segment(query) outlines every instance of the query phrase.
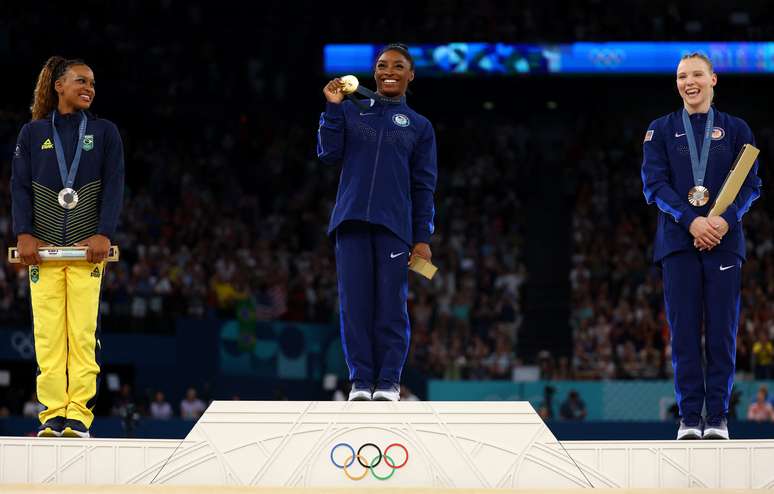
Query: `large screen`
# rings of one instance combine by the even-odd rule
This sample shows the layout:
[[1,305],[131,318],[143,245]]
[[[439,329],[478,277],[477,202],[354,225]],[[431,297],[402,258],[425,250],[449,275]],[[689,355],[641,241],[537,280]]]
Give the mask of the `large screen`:
[[[774,42],[622,42],[558,44],[554,45],[460,42],[443,44],[423,44],[411,46],[410,50],[418,73],[436,76],[498,74],[510,75],[527,74],[646,74],[673,73],[681,56],[693,52],[701,52],[709,56],[718,73],[774,74]],[[327,75],[364,74],[372,72],[375,56],[383,45],[367,44],[329,44],[324,47],[324,68]]]

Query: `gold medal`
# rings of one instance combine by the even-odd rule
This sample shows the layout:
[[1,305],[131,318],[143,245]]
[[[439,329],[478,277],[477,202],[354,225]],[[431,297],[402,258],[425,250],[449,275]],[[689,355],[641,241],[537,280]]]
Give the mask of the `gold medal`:
[[352,94],[358,89],[359,83],[358,79],[353,75],[346,75],[340,78],[341,82],[345,85],[341,88],[341,92],[345,95]]
[[698,185],[691,188],[688,192],[688,200],[691,205],[696,207],[700,207],[705,205],[709,202],[710,196],[709,190],[705,186]]

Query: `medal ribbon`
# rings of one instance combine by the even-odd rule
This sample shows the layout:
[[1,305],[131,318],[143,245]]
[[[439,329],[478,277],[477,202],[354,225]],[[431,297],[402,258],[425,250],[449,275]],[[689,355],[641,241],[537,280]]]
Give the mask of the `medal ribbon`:
[[697,145],[695,141],[695,136],[687,110],[683,108],[682,118],[684,129],[688,143],[689,150],[693,174],[695,185],[702,186],[706,172],[713,128],[714,120],[714,111],[711,106],[708,111],[701,153],[701,158],[699,159],[697,151]]
[[64,188],[72,188],[77,174],[82,152],[83,140],[85,135],[87,123],[87,118],[84,112],[81,112],[81,121],[79,127],[78,139],[74,158],[68,174],[65,160],[64,151],[61,140],[56,128],[55,122],[56,110],[52,111],[52,124],[55,149],[61,178]]
[[362,111],[368,111],[371,107],[363,101],[355,97],[355,93],[356,93],[370,99],[388,104],[396,104],[401,102],[402,98],[393,98],[382,96],[375,92],[361,85],[359,85],[355,92],[344,96],[351,101]]

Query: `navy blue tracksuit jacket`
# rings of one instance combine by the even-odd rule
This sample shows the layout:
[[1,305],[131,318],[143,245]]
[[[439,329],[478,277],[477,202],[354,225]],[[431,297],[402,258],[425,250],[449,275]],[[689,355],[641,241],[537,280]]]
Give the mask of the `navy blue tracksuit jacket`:
[[[84,148],[73,188],[78,192],[79,204],[71,210],[65,210],[58,203],[58,193],[63,187],[54,145],[50,114],[43,119],[32,121],[24,125],[20,132],[14,154],[11,183],[13,228],[15,234],[28,233],[52,245],[68,246],[98,233],[110,238],[114,237],[123,201],[124,163],[122,140],[116,126],[109,120],[98,118],[86,111],[87,125],[84,140],[90,144]],[[56,121],[68,172],[78,144],[78,129],[81,122],[81,111],[59,116]]]
[[406,304],[408,271],[407,264],[411,246],[420,242],[428,242],[434,230],[434,195],[437,173],[435,135],[431,124],[426,118],[409,108],[404,97],[372,99],[366,111],[346,100],[340,104],[328,103],[320,118],[317,139],[317,155],[324,163],[342,166],[335,207],[332,212],[328,232],[335,236],[343,347],[352,381],[365,386],[386,386],[398,383],[408,353],[410,333]]
[[[707,113],[690,114],[691,129],[683,129],[682,109],[653,121],[646,132],[644,143],[644,157],[641,170],[644,194],[648,204],[656,204],[659,210],[657,229],[654,246],[654,261],[662,266],[666,312],[671,332],[676,396],[682,417],[699,416],[705,404],[708,417],[726,415],[734,376],[741,279],[741,265],[745,258],[745,243],[741,220],[760,193],[761,182],[757,175],[758,163],[754,164],[735,201],[722,215],[730,229],[718,246],[709,251],[700,252],[694,247],[689,228],[694,219],[708,214],[735,159],[744,144],[754,144],[754,138],[748,125],[741,119],[716,110],[709,156],[704,182],[711,195],[707,205],[695,208],[687,201],[688,191],[695,185],[687,140],[688,135],[693,135],[700,153],[707,119]],[[705,332],[705,351],[703,360],[701,345],[702,325]],[[706,359],[706,371],[701,367]]]

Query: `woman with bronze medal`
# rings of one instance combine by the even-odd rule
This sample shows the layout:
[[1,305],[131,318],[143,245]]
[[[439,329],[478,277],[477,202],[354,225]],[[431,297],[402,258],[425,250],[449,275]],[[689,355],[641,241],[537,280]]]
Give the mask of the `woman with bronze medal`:
[[755,143],[750,127],[741,119],[717,110],[712,104],[717,77],[710,60],[704,54],[692,53],[682,57],[677,68],[677,87],[684,108],[653,121],[645,134],[642,170],[644,194],[648,204],[655,204],[659,210],[657,230],[654,245],[654,260],[662,269],[666,315],[670,327],[676,399],[682,417],[676,439],[728,439],[727,416],[735,369],[736,337],[739,315],[742,264],[745,259],[745,243],[741,220],[759,194],[761,182],[757,175],[756,161],[735,200],[722,215],[706,217],[743,144]]
[[[29,267],[30,295],[32,307],[34,340],[38,372],[36,384],[38,398],[45,409],[38,415],[41,422],[38,436],[88,437],[99,383],[99,302],[105,262],[117,224],[122,203],[124,183],[123,145],[116,126],[110,121],[98,118],[88,112],[95,96],[94,73],[83,61],[51,57],[41,70],[34,93],[31,121],[23,126],[18,138],[13,158],[11,183],[13,224],[20,261]],[[59,246],[87,246],[85,262],[42,261],[38,250],[46,245]]]

